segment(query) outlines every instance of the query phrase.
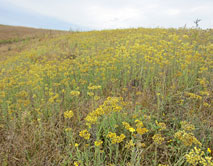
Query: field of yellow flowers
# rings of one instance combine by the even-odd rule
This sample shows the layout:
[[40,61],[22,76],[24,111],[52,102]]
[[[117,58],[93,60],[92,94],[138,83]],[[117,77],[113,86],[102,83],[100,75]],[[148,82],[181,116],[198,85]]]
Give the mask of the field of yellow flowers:
[[63,34],[54,37],[44,36],[42,40],[26,41],[24,49],[12,55],[3,54],[4,58],[0,62],[0,166],[71,166],[174,166],[212,166],[213,132],[213,109],[212,105],[213,95],[213,30],[189,29],[151,29],[139,28],[137,29],[111,30],[84,32],[75,32]]

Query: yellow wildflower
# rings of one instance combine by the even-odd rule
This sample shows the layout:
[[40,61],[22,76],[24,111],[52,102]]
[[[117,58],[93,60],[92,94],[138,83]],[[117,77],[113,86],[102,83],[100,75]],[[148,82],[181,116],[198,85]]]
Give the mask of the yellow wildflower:
[[157,119],[155,122],[158,127],[160,127],[160,131],[163,130],[167,129],[166,128],[166,124],[164,123],[160,123],[162,122],[158,123]]
[[87,92],[87,95],[90,96],[94,96],[94,93],[92,92]]
[[116,133],[109,132],[107,136],[107,137],[111,139],[113,145],[114,144],[119,143],[123,141],[123,140],[126,136],[123,134],[122,134],[119,136],[116,135]]
[[140,128],[138,127],[143,127],[144,126],[142,121],[138,120],[135,120],[136,126],[136,127]]
[[185,131],[179,131],[175,133],[174,137],[177,138],[182,141],[182,143],[186,146],[191,146],[193,144],[201,146],[202,144],[196,139],[192,133],[188,133]]
[[90,134],[87,129],[84,130],[79,133],[80,138],[81,137],[82,137],[87,140],[90,138]]
[[69,119],[73,117],[73,115],[74,115],[72,110],[64,112],[64,117]]
[[95,146],[98,147],[104,142],[100,140],[96,140],[98,141],[95,141]]
[[131,127],[130,126],[129,130],[131,133],[135,132],[135,129]]
[[195,130],[195,126],[190,124],[189,123],[185,121],[181,121],[180,124],[181,124],[181,128],[186,131],[191,131]]
[[74,166],[80,166],[80,162],[76,161],[74,162]]
[[100,99],[100,96],[94,96],[94,100],[96,101]]
[[135,133],[135,129],[129,125],[130,124],[126,122],[122,122],[123,126],[128,130],[133,133],[134,131]]
[[196,147],[193,148],[195,149],[193,149],[187,154],[185,156],[187,162],[193,165],[197,165],[200,164],[204,166],[212,166],[213,164],[212,160],[211,162],[211,157],[204,156],[204,152],[200,149]]
[[99,85],[95,86],[97,85],[93,85],[92,87],[91,83],[88,87],[89,90],[94,90],[101,89],[101,86]]
[[125,148],[129,149],[135,146],[135,143],[133,143],[133,140],[130,140],[125,146]]
[[79,96],[80,94],[80,92],[78,91],[72,91],[69,93],[73,96]]
[[71,128],[66,128],[65,131],[68,132],[72,130]]
[[148,129],[144,128],[142,128],[138,127],[136,130],[138,134],[142,135],[146,133],[147,131],[148,133]]
[[164,138],[160,135],[162,134],[155,134],[152,138],[156,144],[160,145],[160,143],[161,145],[164,140]]

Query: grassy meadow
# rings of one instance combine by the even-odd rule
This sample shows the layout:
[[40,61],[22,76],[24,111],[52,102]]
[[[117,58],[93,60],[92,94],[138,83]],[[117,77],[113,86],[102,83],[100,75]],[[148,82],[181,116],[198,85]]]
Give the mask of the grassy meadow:
[[212,105],[213,95],[213,30],[189,29],[163,29],[159,28],[153,29],[139,28],[137,29],[125,29],[83,32],[71,32],[54,35],[47,33],[41,37],[15,42],[19,47],[13,51],[9,49],[0,53],[0,165],[7,166],[122,166],[212,166],[213,134],[213,109]]

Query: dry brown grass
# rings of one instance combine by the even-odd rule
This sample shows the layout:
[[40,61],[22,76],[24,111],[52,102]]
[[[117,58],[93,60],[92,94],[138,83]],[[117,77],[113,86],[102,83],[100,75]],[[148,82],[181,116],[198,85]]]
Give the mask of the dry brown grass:
[[51,34],[60,33],[64,33],[65,31],[54,30],[42,29],[31,28],[19,26],[14,26],[0,25],[0,40],[5,40],[19,38],[23,39],[29,37],[35,37],[39,36],[44,35],[47,33]]
[[28,27],[16,26],[0,25],[0,60],[4,60],[11,56],[15,55],[19,52],[24,50],[25,49],[30,47],[31,43],[39,42],[45,39],[46,37],[50,38],[66,33],[70,33],[66,31],[53,30],[43,29],[30,28]]

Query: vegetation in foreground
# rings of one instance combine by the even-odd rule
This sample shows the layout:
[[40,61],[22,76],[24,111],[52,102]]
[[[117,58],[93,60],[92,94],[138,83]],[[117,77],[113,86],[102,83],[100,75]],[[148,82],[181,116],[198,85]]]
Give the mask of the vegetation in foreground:
[[212,95],[213,39],[213,31],[196,29],[148,29],[141,28],[136,29],[67,33],[52,37],[45,36],[44,40],[30,40],[23,43],[25,47],[20,51],[9,56],[5,52],[0,63],[0,161],[2,166],[17,165],[42,165],[82,166],[103,165],[151,165],[162,166],[213,165],[212,158],[212,116]]

